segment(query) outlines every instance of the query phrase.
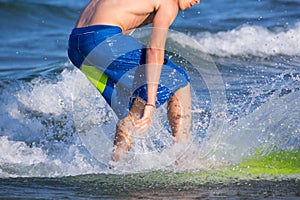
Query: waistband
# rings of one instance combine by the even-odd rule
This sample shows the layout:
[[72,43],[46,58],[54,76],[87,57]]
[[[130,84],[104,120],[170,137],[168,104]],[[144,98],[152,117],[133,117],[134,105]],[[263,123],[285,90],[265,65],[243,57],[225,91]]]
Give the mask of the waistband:
[[118,26],[108,25],[104,25],[100,24],[102,25],[95,25],[83,27],[75,28],[72,30],[71,34],[75,35],[82,34],[86,33],[93,32],[101,30],[105,30],[107,29],[116,31],[116,33],[121,33],[122,31],[122,29]]

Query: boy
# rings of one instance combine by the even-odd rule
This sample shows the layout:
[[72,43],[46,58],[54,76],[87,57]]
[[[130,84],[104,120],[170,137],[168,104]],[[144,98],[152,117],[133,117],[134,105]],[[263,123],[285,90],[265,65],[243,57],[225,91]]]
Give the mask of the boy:
[[[84,62],[89,55],[97,46],[118,35],[121,39],[122,43],[134,46],[132,49],[134,53],[129,53],[122,57],[121,54],[117,56],[113,56],[114,60],[109,66],[103,66],[105,62],[100,61],[101,56],[107,58],[107,55],[103,56],[103,50],[95,52],[94,60],[89,58],[89,65],[93,65],[100,73],[101,84],[96,86],[108,103],[112,106],[113,96],[115,88],[122,76],[131,70],[137,68],[141,65],[144,65],[143,75],[145,84],[134,91],[131,97],[130,110],[126,116],[119,120],[116,129],[116,133],[114,143],[115,149],[113,155],[113,161],[119,161],[123,154],[129,150],[131,146],[131,137],[136,133],[132,130],[137,130],[141,133],[147,130],[151,122],[155,108],[166,102],[168,103],[168,118],[171,129],[176,142],[188,142],[190,136],[191,114],[191,103],[189,79],[186,73],[172,62],[165,57],[164,52],[165,43],[167,38],[168,29],[176,17],[179,10],[184,10],[200,3],[200,0],[91,0],[82,13],[77,23],[70,36],[68,53],[71,61],[86,74],[91,74],[88,70],[88,66]],[[148,46],[145,48],[132,38],[126,35],[127,31],[144,26],[152,22],[152,30]],[[161,69],[171,69],[175,71],[172,85],[168,86],[161,77],[165,72]],[[115,47],[107,45],[110,52],[121,49],[117,43]]]

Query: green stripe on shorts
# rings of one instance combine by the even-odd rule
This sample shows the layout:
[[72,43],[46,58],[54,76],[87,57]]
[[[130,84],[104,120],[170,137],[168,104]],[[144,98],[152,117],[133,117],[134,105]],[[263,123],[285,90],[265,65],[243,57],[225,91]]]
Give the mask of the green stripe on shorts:
[[104,89],[105,89],[108,78],[108,76],[100,70],[94,66],[90,66],[82,64],[81,70],[87,77],[96,88],[102,93],[103,93]]

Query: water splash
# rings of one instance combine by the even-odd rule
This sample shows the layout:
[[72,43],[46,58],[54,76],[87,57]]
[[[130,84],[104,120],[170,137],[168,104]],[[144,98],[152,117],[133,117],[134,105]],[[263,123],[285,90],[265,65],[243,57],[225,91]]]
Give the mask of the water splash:
[[[299,74],[296,68],[268,68],[259,69],[257,65],[249,65],[251,71],[256,74],[260,71],[265,71],[264,77],[248,77],[242,76],[232,80],[234,74],[240,74],[244,71],[236,69],[235,73],[229,75],[222,71],[226,93],[238,90],[243,91],[239,83],[243,83],[243,89],[247,89],[247,95],[238,94],[233,98],[226,99],[228,110],[217,110],[217,113],[212,113],[211,95],[208,91],[209,82],[198,84],[199,88],[194,87],[193,99],[195,104],[193,108],[194,121],[192,130],[193,144],[182,146],[174,143],[166,122],[165,107],[161,107],[157,112],[157,118],[154,122],[151,130],[162,130],[150,132],[143,136],[135,138],[129,162],[118,165],[113,169],[108,168],[110,160],[116,120],[115,116],[99,93],[82,74],[78,69],[66,69],[53,80],[38,78],[28,81],[19,81],[1,84],[0,105],[1,116],[0,127],[0,142],[1,146],[0,163],[1,177],[44,176],[48,177],[86,174],[91,173],[132,173],[156,170],[178,171],[190,169],[215,168],[237,164],[246,157],[252,157],[259,148],[264,156],[271,152],[279,150],[288,151],[300,149],[299,132]],[[211,116],[226,118],[221,129],[210,129]],[[232,114],[229,110],[238,110],[237,115]],[[210,74],[210,70],[200,72]],[[190,69],[193,75],[199,76]]]

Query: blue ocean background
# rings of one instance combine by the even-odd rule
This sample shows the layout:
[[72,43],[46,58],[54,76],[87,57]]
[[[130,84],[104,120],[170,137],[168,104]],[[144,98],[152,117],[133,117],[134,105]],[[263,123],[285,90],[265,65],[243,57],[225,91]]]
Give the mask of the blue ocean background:
[[[108,166],[113,135],[115,118],[113,114],[99,94],[70,62],[67,56],[68,36],[83,8],[89,1],[53,0],[0,0],[0,36],[1,40],[0,59],[0,198],[25,198],[58,199],[68,197],[74,199],[104,198],[111,199],[126,197],[164,198],[158,194],[170,191],[166,196],[174,196],[180,191],[194,191],[179,194],[183,198],[201,197],[214,198],[218,194],[228,197],[238,197],[237,193],[231,193],[221,187],[214,187],[214,177],[205,178],[205,183],[200,187],[193,178],[187,183],[178,182],[178,173],[192,177],[194,173],[208,169],[221,169],[228,166],[235,166],[258,151],[264,156],[277,151],[288,151],[299,152],[300,147],[300,0],[252,0],[236,1],[202,0],[201,4],[180,13],[171,28],[169,51],[177,52],[171,55],[188,70],[192,78],[193,96],[193,145],[183,151],[188,160],[176,167],[167,162],[173,159],[173,151],[167,151],[172,142],[162,116],[151,130],[157,134],[145,136],[137,139],[136,146],[133,150],[134,159],[120,168],[110,169]],[[276,184],[290,185],[286,189],[292,197],[299,196],[299,174],[276,175]],[[248,177],[252,182],[253,190],[243,193],[246,197],[260,197],[263,193],[253,194],[259,188],[263,188],[264,184],[272,188],[273,177],[267,177],[265,182],[261,181],[256,188],[256,178]],[[204,64],[203,57],[209,57],[209,65],[214,70],[204,70],[200,75],[198,68],[208,66]],[[160,177],[166,177],[172,187],[167,184],[162,187],[156,181]],[[186,58],[190,56],[194,60],[189,60],[193,66],[181,60],[180,55]],[[200,76],[215,79],[210,84]],[[137,30],[136,37],[144,37]],[[158,111],[158,115],[164,112],[163,108]],[[120,189],[128,193],[117,193]],[[299,153],[293,159],[299,160]],[[235,177],[235,181],[243,178]]]

